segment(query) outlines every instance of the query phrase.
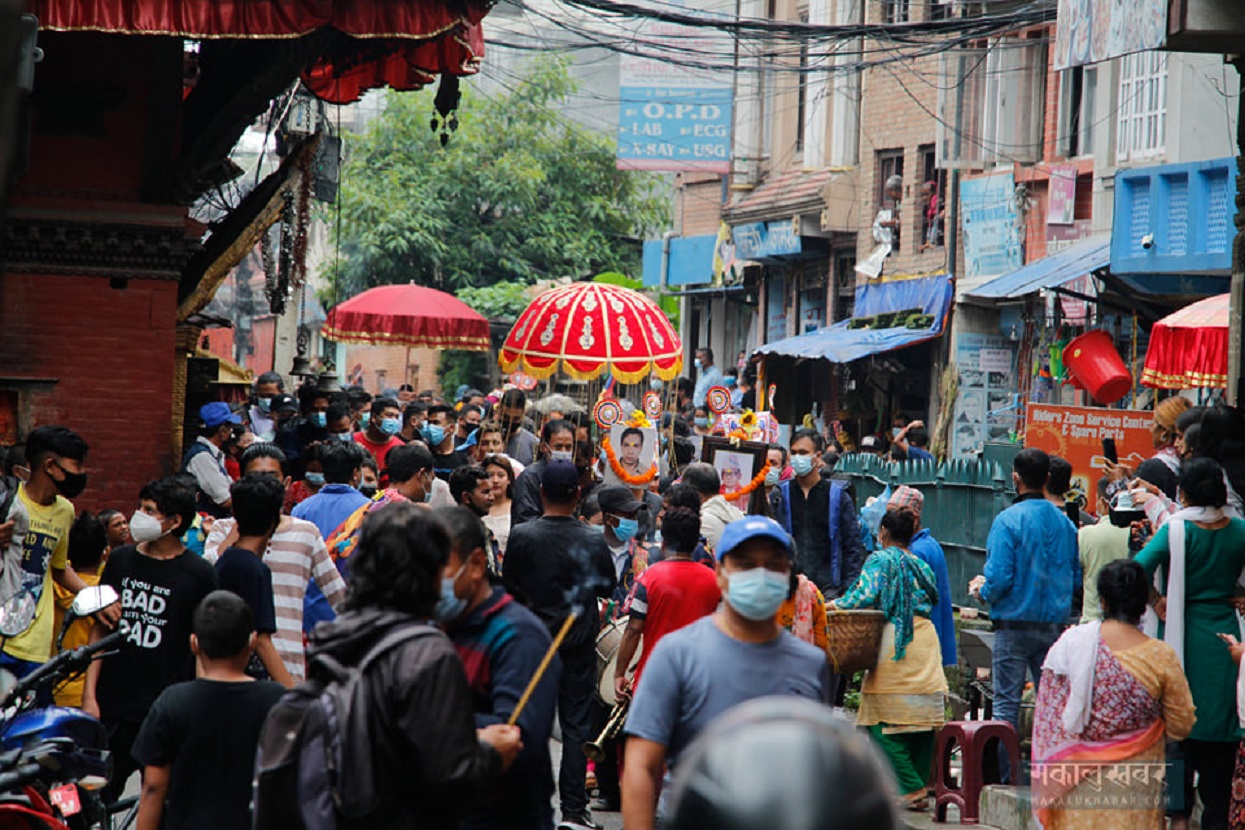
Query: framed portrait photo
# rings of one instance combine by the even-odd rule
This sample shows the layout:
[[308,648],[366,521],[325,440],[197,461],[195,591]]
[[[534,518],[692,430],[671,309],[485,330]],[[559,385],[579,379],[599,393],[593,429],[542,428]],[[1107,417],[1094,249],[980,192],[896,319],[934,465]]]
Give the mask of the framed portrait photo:
[[[609,438],[610,446],[622,470],[630,476],[642,476],[647,474],[653,467],[658,441],[657,429],[650,427],[643,428],[617,423],[611,426]],[[603,471],[605,484],[618,485],[626,484],[614,471],[610,464],[606,464]]]
[[768,445],[760,442],[746,442],[732,443],[729,439],[715,436],[706,436],[704,440],[701,460],[712,465],[718,472],[724,494],[729,494],[735,492],[749,484],[756,475],[764,468],[767,459]]

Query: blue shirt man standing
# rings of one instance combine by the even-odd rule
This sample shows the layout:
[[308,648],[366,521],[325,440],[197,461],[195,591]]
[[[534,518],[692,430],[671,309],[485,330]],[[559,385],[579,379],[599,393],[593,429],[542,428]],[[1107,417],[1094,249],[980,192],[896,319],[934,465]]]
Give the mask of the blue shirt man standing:
[[[1068,622],[1074,585],[1081,581],[1076,529],[1066,515],[1045,498],[1044,489],[1051,469],[1048,455],[1040,450],[1031,448],[1020,451],[1013,462],[1013,479],[1018,495],[1014,504],[996,517],[988,534],[985,573],[971,580],[968,593],[989,604],[995,633],[992,668],[995,696],[994,717],[1017,725],[1026,672],[1032,676],[1035,687],[1040,683],[1041,667],[1047,653]],[[1001,772],[1007,777],[1007,757],[1001,753]]]
[[707,392],[711,387],[724,384],[724,375],[714,363],[713,351],[707,347],[696,350],[695,365],[698,371],[698,375],[693,394],[693,403],[696,407],[705,405]]

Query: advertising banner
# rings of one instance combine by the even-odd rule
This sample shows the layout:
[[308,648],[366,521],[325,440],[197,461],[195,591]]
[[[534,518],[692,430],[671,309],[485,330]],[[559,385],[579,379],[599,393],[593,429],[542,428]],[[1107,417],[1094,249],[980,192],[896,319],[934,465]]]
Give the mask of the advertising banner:
[[1114,440],[1119,461],[1134,468],[1154,453],[1150,427],[1154,416],[1150,411],[1061,406],[1029,403],[1027,407],[1025,445],[1065,458],[1073,466],[1073,486],[1091,494],[1103,472],[1102,440],[1109,437]]

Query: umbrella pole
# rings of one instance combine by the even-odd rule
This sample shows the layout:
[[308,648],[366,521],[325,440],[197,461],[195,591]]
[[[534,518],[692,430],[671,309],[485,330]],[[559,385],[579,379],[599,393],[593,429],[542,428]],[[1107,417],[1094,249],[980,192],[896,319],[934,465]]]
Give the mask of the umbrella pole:
[[[410,383],[411,350],[409,344],[406,348],[404,367],[404,378],[402,383]],[[413,387],[419,384],[411,384]],[[399,384],[400,389],[401,384]]]

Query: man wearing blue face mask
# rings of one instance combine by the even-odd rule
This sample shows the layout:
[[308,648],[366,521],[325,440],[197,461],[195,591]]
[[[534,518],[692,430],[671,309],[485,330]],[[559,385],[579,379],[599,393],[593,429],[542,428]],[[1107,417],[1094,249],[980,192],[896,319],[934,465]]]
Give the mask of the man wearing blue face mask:
[[455,449],[455,436],[458,414],[449,404],[436,404],[428,408],[427,417],[421,432],[422,438],[432,452],[434,460],[434,470],[438,478],[448,482],[451,473],[460,467],[467,466],[470,462],[466,453]]
[[703,406],[706,402],[707,391],[711,388],[724,383],[724,377],[722,371],[714,363],[714,356],[712,350],[708,348],[701,348],[696,351],[694,364],[698,374],[694,389],[692,401],[695,406]]
[[385,460],[390,450],[405,443],[399,436],[402,428],[402,419],[400,405],[395,399],[380,397],[372,402],[366,428],[353,434],[353,441],[360,445],[370,453],[382,470],[385,466]]
[[801,428],[793,432],[790,447],[790,463],[795,476],[793,480],[779,482],[770,493],[771,512],[793,536],[796,548],[796,570],[817,585],[827,600],[840,597],[859,575],[865,558],[864,548],[860,538],[855,507],[845,482],[821,476],[824,439],[815,429]]
[[[477,728],[506,723],[549,646],[552,638],[539,617],[516,601],[502,586],[491,583],[486,531],[476,512],[464,507],[442,508],[435,513],[450,535],[450,552],[442,572],[441,597],[433,615],[441,622],[461,658],[472,693]],[[561,662],[556,656],[518,718],[524,749],[490,794],[471,807],[460,826],[465,830],[547,830],[553,826],[551,801],[554,789],[549,743],[558,695]]]
[[658,794],[665,769],[676,769],[680,754],[713,719],[742,702],[771,695],[798,696],[829,704],[836,690],[824,652],[780,629],[775,617],[780,606],[794,591],[792,538],[773,520],[753,515],[731,523],[723,532],[718,548],[717,580],[725,602],[717,612],[664,636],[652,651],[633,699],[624,731],[627,741],[623,779],[623,821],[628,830],[652,830],[655,826]]
[[619,485],[611,485],[598,488],[595,493],[603,515],[603,537],[611,555],[616,580],[612,598],[615,602],[614,617],[618,615],[637,577],[648,566],[650,550],[638,537],[640,526],[638,515],[645,505],[635,497],[629,488]]

